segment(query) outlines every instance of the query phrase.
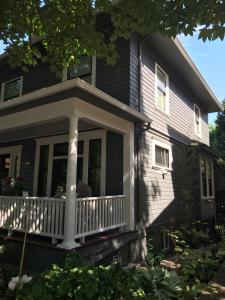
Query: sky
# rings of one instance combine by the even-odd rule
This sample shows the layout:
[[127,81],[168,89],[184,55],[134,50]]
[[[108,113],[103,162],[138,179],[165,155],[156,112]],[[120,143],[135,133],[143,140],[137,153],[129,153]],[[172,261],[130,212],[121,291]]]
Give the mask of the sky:
[[[192,37],[190,36],[186,37],[180,34],[179,38],[186,50],[201,73],[208,83],[210,87],[218,99],[221,101],[225,98],[225,40],[223,41],[218,40],[209,42],[204,42],[198,39],[196,32]],[[209,114],[209,123],[214,123],[217,113],[212,113],[214,114]],[[0,40],[0,53],[4,52],[3,51],[3,46]]]
[[[225,98],[225,40],[223,41],[218,40],[205,42],[198,40],[197,33],[192,37],[190,36],[186,37],[182,35],[178,37],[182,43],[184,47],[199,70],[209,85],[211,89],[218,99],[221,101]],[[217,113],[209,114],[209,123],[213,124],[216,118]]]

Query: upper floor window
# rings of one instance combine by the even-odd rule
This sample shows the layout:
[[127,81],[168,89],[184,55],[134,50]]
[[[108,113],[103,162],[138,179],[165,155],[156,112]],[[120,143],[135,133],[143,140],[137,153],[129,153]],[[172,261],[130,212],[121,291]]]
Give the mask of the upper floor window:
[[153,168],[162,169],[172,169],[172,154],[171,145],[164,143],[161,142],[154,139],[153,138],[152,146],[153,164]]
[[65,70],[64,71],[63,77],[63,81],[68,80],[79,77],[80,78],[89,83],[93,85],[95,85],[95,73],[96,63],[96,59],[95,57],[91,57],[84,56],[80,57],[80,63],[79,65],[75,65]]
[[195,134],[200,137],[201,135],[201,112],[199,108],[199,107],[194,104],[194,124]]
[[200,160],[201,172],[201,185],[202,197],[214,197],[214,187],[213,168],[213,162],[206,159],[202,159]]
[[16,78],[12,80],[2,83],[1,92],[1,100],[3,101],[7,101],[14,98],[22,95],[22,90],[23,80],[23,76]]
[[168,81],[169,83],[168,75],[163,71],[161,67],[160,67],[156,64],[155,68],[156,80],[156,106],[161,110],[164,112],[168,113],[169,111],[169,86]]

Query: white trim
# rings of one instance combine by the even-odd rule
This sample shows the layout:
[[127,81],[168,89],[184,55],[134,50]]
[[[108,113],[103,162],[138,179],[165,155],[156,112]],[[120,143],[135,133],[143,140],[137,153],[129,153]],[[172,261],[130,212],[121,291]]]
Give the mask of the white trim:
[[[96,55],[95,55],[91,57],[91,85],[94,86],[96,85]],[[62,82],[69,80],[68,77],[68,68],[64,68],[62,74]]]
[[[202,138],[202,121],[201,110],[194,102],[194,133],[197,137]],[[195,110],[198,109],[199,111],[199,133],[197,133],[196,121],[196,117]]]
[[[160,170],[171,171],[173,170],[172,166],[173,160],[172,151],[172,147],[171,143],[165,143],[158,140],[153,137],[152,140],[152,168],[155,169]],[[158,146],[165,149],[169,151],[169,168],[167,167],[161,166],[156,164],[155,149],[156,146]]]
[[[200,185],[201,199],[205,200],[210,199],[214,199],[215,197],[215,192],[214,175],[214,166],[213,161],[212,159],[208,159],[204,157],[200,157],[199,161],[200,175]],[[203,187],[202,189],[203,183],[202,178],[201,165],[201,161],[209,162],[211,164],[212,176],[212,196],[208,196],[209,192],[208,177],[208,169],[206,165],[206,180],[207,184],[206,186],[207,192],[207,196],[203,196]]]
[[[155,107],[160,111],[167,115],[169,115],[169,83],[169,77],[168,75],[160,65],[156,62],[155,63]],[[157,71],[158,69],[165,74],[166,78],[166,89],[165,106],[165,110],[163,110],[158,106],[157,99],[158,84],[158,80]]]
[[[8,147],[0,148],[0,155],[6,154],[10,154],[11,162],[9,172],[9,176],[12,177],[19,176],[20,174],[21,163],[21,159],[22,145],[18,145],[16,146],[12,146]],[[15,159],[16,155],[18,158],[18,163],[17,174],[14,174],[15,169],[15,165],[16,161]]]
[[[16,98],[14,101],[5,101],[0,103],[0,110],[6,109],[30,102],[48,96],[74,88],[79,88],[96,97],[103,103],[109,104],[122,111],[123,111],[132,116],[136,119],[143,122],[151,123],[151,119],[145,115],[139,112],[118,100],[100,90],[79,78],[75,78],[70,80],[53,85],[47,88],[43,88]],[[53,110],[55,114],[61,115],[63,114],[59,112],[65,111],[65,107],[63,107],[58,111]],[[74,97],[74,99],[84,102],[83,100]],[[52,104],[57,106],[59,104],[55,103],[48,104],[48,106]],[[27,112],[31,112],[32,110],[28,108]],[[67,102],[67,100],[63,100],[59,102]],[[105,114],[109,113],[105,110],[103,110]],[[43,105],[38,108],[42,109],[40,108],[47,105]],[[42,116],[42,114],[38,114],[38,117]],[[68,101],[71,102],[71,97]],[[98,108],[97,107],[92,105],[92,107]],[[48,115],[51,110],[48,110]],[[71,109],[68,114],[69,115],[71,111]],[[19,113],[15,113],[18,115]],[[3,116],[1,119],[5,117]],[[10,120],[10,124],[12,123]]]
[[[83,177],[83,182],[88,184],[88,164],[89,144],[89,140],[94,139],[100,138],[102,140],[101,149],[101,173],[100,192],[100,196],[105,196],[105,187],[106,165],[106,129],[101,129],[99,130],[94,130],[83,132],[79,132],[78,137],[78,141],[84,140],[84,154]],[[40,158],[40,146],[49,145],[48,173],[47,184],[47,191],[46,195],[49,197],[51,196],[52,174],[53,160],[58,158],[53,156],[53,152],[54,144],[63,143],[68,143],[69,136],[66,133],[65,135],[53,136],[36,139],[36,150],[35,161],[34,176],[33,195],[35,196],[37,195],[38,181],[39,166]],[[60,158],[65,158],[64,156],[60,156]]]
[[[1,86],[1,102],[5,102],[10,101],[22,95],[23,85],[23,76],[19,76],[15,78],[14,78],[2,83]],[[8,100],[4,100],[5,92],[5,86],[6,84],[16,80],[19,80],[20,78],[20,86],[19,95],[13,98]]]

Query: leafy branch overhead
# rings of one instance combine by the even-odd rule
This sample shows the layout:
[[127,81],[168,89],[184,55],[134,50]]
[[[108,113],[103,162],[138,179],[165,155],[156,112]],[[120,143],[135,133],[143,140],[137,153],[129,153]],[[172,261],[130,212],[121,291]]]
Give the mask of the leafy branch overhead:
[[[198,29],[199,38],[204,41],[224,38],[225,32],[225,1],[221,0],[141,0],[36,0],[0,0],[0,39],[5,43],[5,49],[9,54],[10,65],[23,67],[36,64],[39,59],[49,62],[52,68],[56,73],[64,68],[79,62],[79,56],[84,55],[92,56],[95,52],[98,57],[106,59],[108,64],[115,63],[117,56],[115,41],[119,38],[129,38],[134,32],[143,36],[157,32],[169,37],[174,37],[179,34],[192,35]],[[40,40],[39,44],[33,45],[34,38]]]

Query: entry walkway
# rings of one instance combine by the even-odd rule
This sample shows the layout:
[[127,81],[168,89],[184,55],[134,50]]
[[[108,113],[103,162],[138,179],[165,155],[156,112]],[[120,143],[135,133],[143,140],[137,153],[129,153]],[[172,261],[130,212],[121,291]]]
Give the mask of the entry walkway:
[[225,300],[225,261],[215,274],[213,278],[209,283],[209,287],[213,288],[213,289],[217,290],[216,294],[215,292],[204,291],[199,299],[200,300]]

